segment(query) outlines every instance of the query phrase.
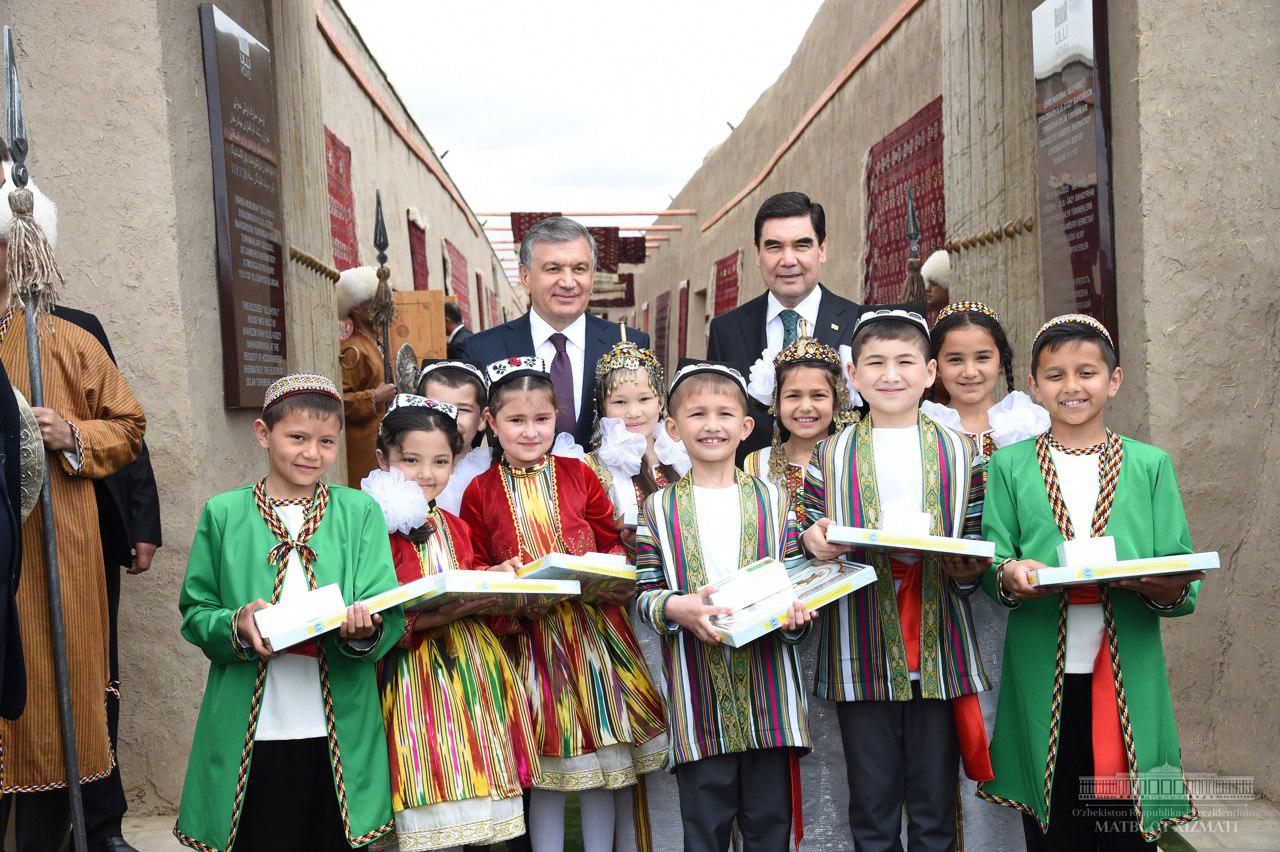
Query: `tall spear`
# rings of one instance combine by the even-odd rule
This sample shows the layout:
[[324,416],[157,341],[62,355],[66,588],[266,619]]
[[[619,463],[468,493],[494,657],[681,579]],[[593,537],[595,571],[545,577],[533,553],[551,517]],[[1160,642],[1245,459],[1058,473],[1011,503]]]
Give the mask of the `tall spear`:
[[900,292],[900,301],[904,303],[917,304],[925,302],[926,296],[925,283],[920,271],[922,265],[921,256],[921,236],[911,184],[907,183],[907,205],[906,234],[909,244],[909,256],[907,266],[907,274]]
[[[7,272],[10,289],[21,299],[24,311],[32,406],[40,408],[45,405],[39,341],[39,320],[48,314],[56,300],[56,291],[64,282],[43,230],[33,219],[34,195],[27,187],[29,176],[25,162],[29,149],[18,79],[12,29],[4,26],[4,47],[8,99],[7,128],[13,162],[11,177],[17,189],[7,195],[14,218],[7,242]],[[59,711],[74,841],[76,852],[86,852],[87,844],[82,797],[80,788],[68,660],[50,479],[47,475],[41,484],[40,501],[51,633]]]
[[396,307],[388,281],[390,272],[386,264],[388,257],[386,251],[389,246],[381,199],[380,190],[376,190],[376,199],[374,245],[378,252],[377,257],[379,265],[377,270],[378,288],[370,306],[370,319],[379,330],[381,338],[385,382],[393,383],[395,379],[389,342],[389,328],[396,316]]

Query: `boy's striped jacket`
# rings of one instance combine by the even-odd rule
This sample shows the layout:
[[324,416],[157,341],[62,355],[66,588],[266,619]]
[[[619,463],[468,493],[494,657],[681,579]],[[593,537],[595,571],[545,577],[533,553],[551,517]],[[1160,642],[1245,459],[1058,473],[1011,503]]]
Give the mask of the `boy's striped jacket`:
[[[787,746],[808,749],[811,745],[807,723],[807,706],[796,647],[805,632],[775,631],[739,649],[706,644],[663,616],[666,601],[675,595],[695,592],[706,583],[703,556],[704,548],[733,546],[730,542],[708,542],[699,537],[691,474],[649,496],[642,508],[636,536],[636,555],[639,616],[663,637],[663,665],[667,695],[670,746],[673,766],[720,754]],[[742,523],[738,548],[741,566],[766,557],[795,562],[800,555],[796,528],[786,493],[770,483],[737,471]]]

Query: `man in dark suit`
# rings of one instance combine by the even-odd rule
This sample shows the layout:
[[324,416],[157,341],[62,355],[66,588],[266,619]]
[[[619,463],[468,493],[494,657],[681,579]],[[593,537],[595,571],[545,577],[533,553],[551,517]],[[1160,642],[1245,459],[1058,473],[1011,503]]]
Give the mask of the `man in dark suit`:
[[[521,317],[470,336],[465,340],[463,358],[481,366],[509,357],[536,356],[545,359],[556,387],[558,402],[557,431],[571,433],[579,444],[587,447],[591,438],[596,363],[620,338],[619,326],[586,313],[592,289],[596,258],[596,244],[585,227],[569,218],[555,217],[538,222],[524,235],[520,250],[520,279],[530,297],[530,311]],[[643,348],[649,348],[649,336],[628,328],[627,338]]]
[[0,718],[17,719],[25,706],[25,671],[16,597],[20,575],[22,552],[21,542],[20,423],[16,396],[4,367],[0,363],[0,422],[4,429],[3,448],[0,452]]
[[461,312],[456,302],[449,301],[444,303],[445,327],[447,338],[446,356],[453,361],[462,359],[466,339],[472,336],[473,332],[463,324]]
[[[120,569],[125,568],[129,574],[140,574],[149,569],[155,552],[162,543],[158,491],[147,447],[144,441],[139,457],[133,462],[104,479],[94,481],[106,579],[110,633],[110,669],[113,686],[118,690],[120,681],[118,654],[117,627],[121,587]],[[119,753],[116,749],[120,709],[118,693],[107,696],[107,718],[112,747],[116,751],[117,763],[108,777],[83,785],[82,790],[88,839],[91,851],[136,852],[123,838],[121,823],[127,809],[118,763]],[[58,306],[54,314],[82,328],[96,338],[113,362],[115,358],[104,329],[97,317],[84,311]]]
[[[766,349],[776,353],[801,335],[815,337],[822,343],[835,347],[849,343],[860,306],[831,292],[820,283],[822,266],[826,259],[826,226],[824,208],[801,192],[784,192],[769,197],[758,210],[754,224],[755,257],[767,292],[711,321],[707,359],[732,364],[745,376]],[[749,453],[770,444],[774,420],[766,408],[751,400],[751,413],[756,427],[739,449],[739,462]]]

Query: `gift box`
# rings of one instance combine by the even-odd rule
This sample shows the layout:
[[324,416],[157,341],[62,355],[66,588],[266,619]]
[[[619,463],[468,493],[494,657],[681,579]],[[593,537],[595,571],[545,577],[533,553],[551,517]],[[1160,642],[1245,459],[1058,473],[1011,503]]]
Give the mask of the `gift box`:
[[1057,559],[1059,566],[1077,569],[1113,564],[1118,561],[1114,538],[1110,536],[1079,538],[1064,541],[1057,547]]
[[[762,560],[744,567],[735,578],[720,585],[711,597],[715,600],[757,599],[727,616],[716,616],[714,623],[722,642],[730,647],[739,648],[782,627],[794,602],[798,600],[810,611],[814,611],[876,581],[875,568],[864,564],[840,560],[809,560],[788,573],[778,560]],[[775,577],[779,568],[788,580],[785,586],[780,586]],[[727,590],[731,593],[729,598],[720,597]],[[760,571],[759,576],[742,578]]]
[[[344,620],[347,608],[337,584],[329,584],[254,613],[255,620],[260,633],[275,653],[338,628]],[[381,612],[421,596],[432,589],[431,578],[426,577],[375,595],[363,601],[371,614]]]
[[603,594],[634,591],[636,580],[636,568],[626,562],[625,556],[618,554],[605,554],[591,552],[581,555],[553,553],[527,564],[517,571],[517,577],[544,580],[576,580],[581,586],[581,598],[585,601],[595,601]]
[[493,604],[475,612],[480,613],[504,613],[530,606],[546,607],[581,594],[580,584],[573,580],[551,580],[524,578],[505,572],[466,570],[446,570],[423,579],[432,581],[429,591],[405,603],[405,609],[430,612],[459,601],[492,598]]
[[929,553],[953,554],[972,557],[993,558],[995,551],[994,543],[980,540],[930,535],[897,533],[889,530],[858,528],[833,524],[827,528],[827,540],[832,543],[893,550],[906,550]]
[[1054,586],[1116,580],[1137,577],[1211,570],[1221,567],[1218,552],[1204,552],[1183,555],[1114,561],[1110,563],[1085,566],[1049,567],[1037,570],[1029,580],[1032,586]]

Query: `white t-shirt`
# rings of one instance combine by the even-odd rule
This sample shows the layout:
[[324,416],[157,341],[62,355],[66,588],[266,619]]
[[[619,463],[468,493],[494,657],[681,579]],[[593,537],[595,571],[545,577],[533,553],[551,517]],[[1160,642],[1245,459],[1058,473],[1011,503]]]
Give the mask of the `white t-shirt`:
[[739,501],[739,490],[736,484],[721,488],[705,488],[697,485],[693,488],[698,529],[708,584],[714,585],[736,574],[740,567],[741,508]]
[[[1099,492],[1099,454],[1080,456],[1068,455],[1051,448],[1050,455],[1058,474],[1059,483],[1075,535],[1079,538],[1091,537],[1092,522]],[[1087,674],[1093,671],[1094,663],[1102,642],[1105,628],[1105,621],[1102,604],[1076,604],[1068,608],[1065,672],[1073,674]]]
[[[320,682],[318,660],[312,657],[289,653],[284,653],[268,662],[264,692],[255,740],[289,740],[327,736]],[[305,593],[309,588],[300,559],[295,550],[290,552],[280,598],[282,602],[293,596]],[[284,505],[274,507],[291,537],[296,537],[303,523],[305,506]],[[262,570],[270,570],[264,563]]]
[[[923,473],[918,424],[909,427],[887,428],[872,428],[877,489],[882,515],[886,508],[892,507],[912,511],[920,511],[923,507]],[[898,552],[893,557],[898,562],[918,562],[921,557],[917,554]],[[913,670],[909,673],[911,680],[919,680],[918,670]],[[895,579],[895,593],[901,583]]]

